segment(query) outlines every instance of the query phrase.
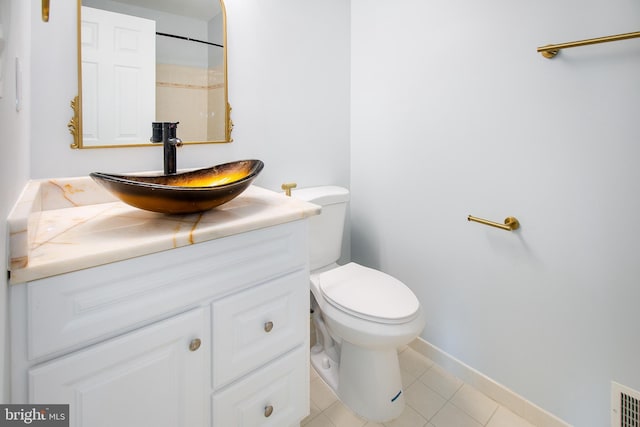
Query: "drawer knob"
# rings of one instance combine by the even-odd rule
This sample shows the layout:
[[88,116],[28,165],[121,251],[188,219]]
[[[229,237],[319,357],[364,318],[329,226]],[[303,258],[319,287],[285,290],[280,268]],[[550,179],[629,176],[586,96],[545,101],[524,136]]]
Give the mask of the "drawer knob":
[[274,409],[272,405],[269,405],[265,407],[264,414],[265,417],[270,417],[272,414]]
[[273,329],[273,322],[269,321],[264,324],[264,331],[268,333]]
[[201,340],[198,338],[196,338],[191,341],[189,345],[189,350],[193,352],[199,349],[201,345]]

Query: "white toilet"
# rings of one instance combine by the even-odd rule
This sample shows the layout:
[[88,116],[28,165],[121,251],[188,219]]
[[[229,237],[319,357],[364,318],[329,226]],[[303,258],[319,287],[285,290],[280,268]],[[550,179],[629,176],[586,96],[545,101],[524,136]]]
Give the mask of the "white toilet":
[[370,420],[381,422],[392,420],[401,414],[405,406],[398,360],[397,349],[413,340],[425,327],[425,316],[417,299],[411,290],[398,280],[382,272],[353,263],[340,266],[336,263],[340,257],[346,209],[349,198],[349,190],[333,185],[296,190],[292,193],[294,197],[322,206],[322,214],[310,218],[310,260],[313,319],[316,330],[317,342],[311,350],[311,362],[318,373],[336,393],[343,403],[360,415]]

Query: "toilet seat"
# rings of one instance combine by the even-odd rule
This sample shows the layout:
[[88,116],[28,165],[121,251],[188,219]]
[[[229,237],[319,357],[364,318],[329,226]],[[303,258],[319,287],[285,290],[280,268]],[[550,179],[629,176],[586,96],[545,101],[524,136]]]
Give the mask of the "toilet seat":
[[326,302],[339,309],[356,317],[376,322],[389,324],[410,322],[418,315],[419,303],[416,297],[410,289],[399,280],[382,272],[354,263],[350,263],[321,273],[317,276],[318,286]]

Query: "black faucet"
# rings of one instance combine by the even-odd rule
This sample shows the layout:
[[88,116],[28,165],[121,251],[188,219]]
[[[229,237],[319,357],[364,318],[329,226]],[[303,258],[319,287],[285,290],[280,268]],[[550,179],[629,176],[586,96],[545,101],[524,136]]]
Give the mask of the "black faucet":
[[181,146],[183,141],[176,136],[178,122],[152,122],[152,136],[150,141],[154,143],[163,143],[164,149],[164,175],[175,174],[177,170],[176,147]]

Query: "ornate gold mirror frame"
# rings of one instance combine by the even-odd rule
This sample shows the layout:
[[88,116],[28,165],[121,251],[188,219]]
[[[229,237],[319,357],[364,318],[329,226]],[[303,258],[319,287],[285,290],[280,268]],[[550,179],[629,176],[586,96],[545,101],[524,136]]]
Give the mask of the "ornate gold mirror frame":
[[[73,111],[73,116],[68,124],[69,131],[73,136],[74,142],[69,146],[73,149],[107,148],[159,146],[145,140],[135,143],[111,144],[107,145],[97,144],[90,145],[83,142],[83,101],[82,94],[83,82],[82,78],[83,74],[82,53],[82,0],[77,0],[77,42],[78,62],[77,66],[78,80],[78,95],[71,101],[70,105]],[[195,89],[208,90],[223,88],[223,100],[224,104],[222,108],[224,111],[224,139],[218,140],[207,140],[199,141],[182,138],[184,144],[199,144],[222,143],[232,142],[231,133],[233,129],[233,123],[231,119],[231,107],[228,101],[227,55],[227,32],[226,9],[223,0],[212,0],[219,1],[222,16],[223,62],[222,66],[223,72],[223,82],[213,85],[199,86]],[[185,88],[190,89],[194,89],[194,85],[186,84]],[[178,37],[188,41],[195,41],[186,37]],[[160,84],[156,81],[156,93]],[[151,123],[149,123],[149,135],[151,135]]]

